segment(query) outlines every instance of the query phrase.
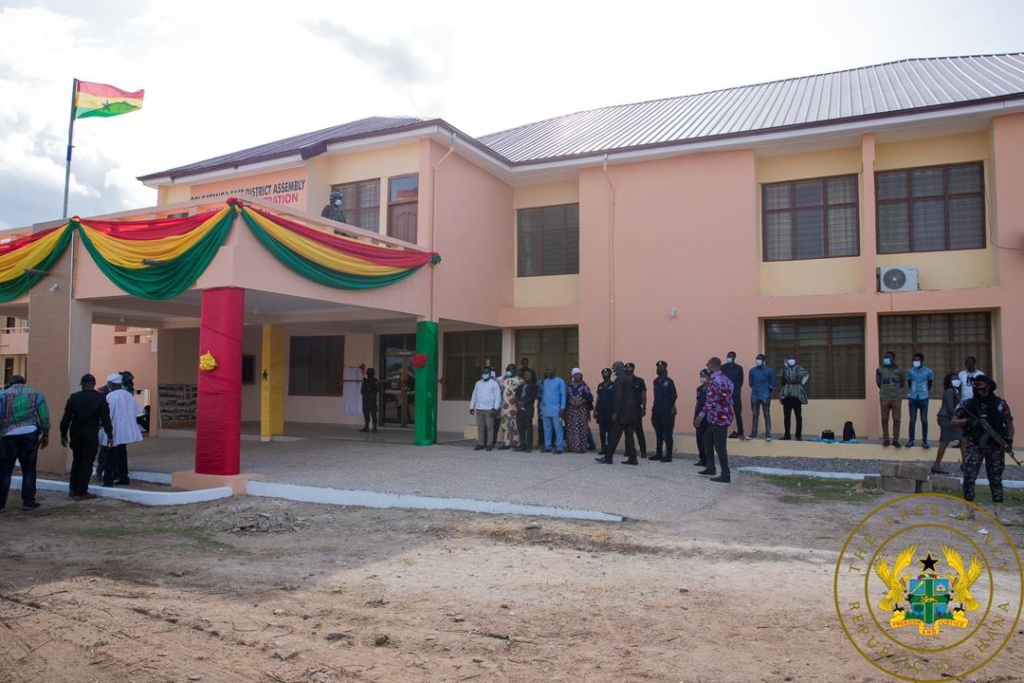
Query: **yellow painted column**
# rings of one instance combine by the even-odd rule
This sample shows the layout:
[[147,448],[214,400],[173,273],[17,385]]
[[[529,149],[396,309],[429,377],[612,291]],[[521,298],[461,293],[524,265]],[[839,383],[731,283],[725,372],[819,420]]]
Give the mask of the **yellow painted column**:
[[285,334],[282,326],[266,324],[263,327],[261,386],[261,439],[266,441],[277,435],[283,435],[284,429],[285,376],[286,368]]

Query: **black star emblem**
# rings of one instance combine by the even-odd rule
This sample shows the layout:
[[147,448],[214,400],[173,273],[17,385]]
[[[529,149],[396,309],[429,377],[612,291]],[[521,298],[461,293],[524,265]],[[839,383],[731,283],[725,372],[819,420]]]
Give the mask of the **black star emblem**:
[[922,563],[924,571],[935,571],[935,567],[938,561],[936,558],[932,558],[930,551],[926,558],[918,561]]
[[265,382],[268,378],[269,374],[268,370],[264,369],[262,373],[262,378]]

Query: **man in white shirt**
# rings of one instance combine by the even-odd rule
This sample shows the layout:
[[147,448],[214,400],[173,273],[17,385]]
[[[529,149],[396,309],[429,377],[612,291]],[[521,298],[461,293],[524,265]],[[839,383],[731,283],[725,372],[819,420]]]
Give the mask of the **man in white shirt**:
[[973,398],[973,378],[985,375],[984,372],[976,367],[976,358],[972,356],[967,356],[964,362],[965,370],[960,371],[959,375],[960,383],[961,401],[967,401]]
[[142,434],[137,422],[137,416],[142,410],[132,394],[122,388],[122,374],[114,373],[107,377],[108,391],[106,397],[109,409],[113,438],[108,442],[106,433],[100,429],[100,444],[108,447],[106,464],[103,473],[103,486],[129,485],[127,461],[127,444],[141,442]]
[[481,372],[481,379],[476,382],[470,402],[470,414],[476,417],[478,433],[477,444],[473,450],[487,450],[491,452],[493,439],[487,437],[495,435],[495,417],[499,414],[502,398],[501,386],[492,375],[490,368],[483,368]]

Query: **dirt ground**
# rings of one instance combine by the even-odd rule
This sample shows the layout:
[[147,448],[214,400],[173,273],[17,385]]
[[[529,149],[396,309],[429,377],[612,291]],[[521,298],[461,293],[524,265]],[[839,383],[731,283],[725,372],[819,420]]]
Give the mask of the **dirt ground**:
[[[241,497],[175,509],[144,507],[105,500],[71,503],[49,493],[45,507],[29,514],[8,510],[0,520],[0,682],[264,682],[409,681],[574,681],[845,681],[861,683],[892,680],[860,658],[841,633],[832,602],[833,563],[848,532],[880,496],[809,504],[792,491],[746,476],[716,507],[666,526],[632,521],[617,524],[432,512],[341,508]],[[1024,628],[1022,624],[996,661],[966,680],[1008,683],[1024,680]],[[1024,531],[1017,525],[1012,532],[1019,547]]]

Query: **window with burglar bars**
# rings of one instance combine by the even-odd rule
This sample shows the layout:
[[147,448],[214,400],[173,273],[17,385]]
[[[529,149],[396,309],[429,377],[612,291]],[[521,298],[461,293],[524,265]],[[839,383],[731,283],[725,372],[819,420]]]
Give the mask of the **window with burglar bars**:
[[331,186],[331,191],[339,191],[343,194],[342,208],[347,224],[375,232],[379,232],[380,224],[380,179],[372,179],[356,182]]
[[762,186],[763,261],[778,261],[859,256],[859,208],[858,177],[854,175],[842,176],[766,184]]
[[[541,380],[548,366],[555,365],[559,375],[568,382],[571,378],[569,372],[579,364],[579,337],[578,328],[564,328],[534,329],[517,330],[515,334],[515,357],[519,359],[526,357],[535,373],[537,382]],[[600,375],[594,377],[586,377],[588,383],[593,383],[592,389],[600,380]]]
[[880,172],[875,174],[877,211],[877,250],[879,254],[972,249],[985,247],[986,243],[983,164],[976,163]]
[[467,400],[471,399],[475,384],[481,375],[481,369],[487,365],[492,365],[499,376],[503,367],[501,356],[502,347],[501,330],[474,332],[448,332],[443,335],[443,400]]
[[964,366],[963,360],[968,356],[974,356],[977,360],[977,367],[987,373],[992,373],[991,317],[989,312],[967,312],[950,314],[890,315],[879,316],[879,330],[880,352],[892,351],[896,354],[897,362],[906,369],[911,367],[913,353],[921,352],[924,356],[924,365],[932,369],[936,378],[929,396],[940,399],[943,392],[943,380],[947,373],[958,373]]
[[806,386],[809,400],[822,399],[865,399],[865,376],[864,317],[844,317],[840,318],[773,319],[765,321],[765,347],[766,363],[780,373],[788,354],[796,353],[797,363],[809,371],[810,377]]
[[519,277],[579,274],[579,204],[561,205],[518,210],[518,246],[517,273]]
[[294,336],[290,338],[289,367],[289,396],[341,396],[343,392],[343,377],[345,338],[341,334],[330,336]]

